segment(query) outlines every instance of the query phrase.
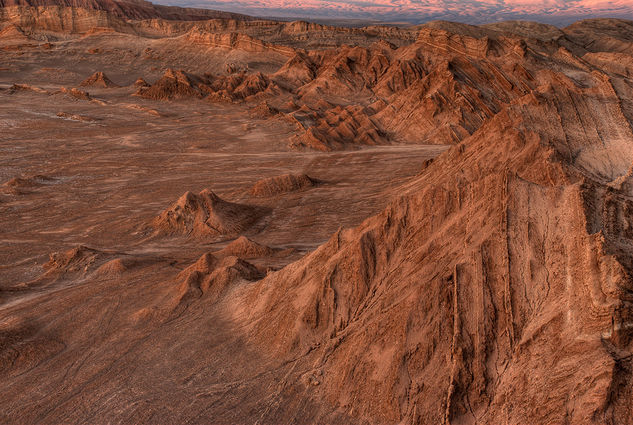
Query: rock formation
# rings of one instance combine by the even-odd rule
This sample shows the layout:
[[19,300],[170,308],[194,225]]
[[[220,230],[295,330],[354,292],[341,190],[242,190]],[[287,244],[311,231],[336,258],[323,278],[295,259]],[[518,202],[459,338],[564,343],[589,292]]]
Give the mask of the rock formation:
[[13,24],[9,24],[3,28],[0,32],[0,39],[5,43],[21,43],[30,42],[31,38],[19,27]]
[[267,212],[265,208],[229,202],[222,199],[210,190],[206,189],[198,194],[187,192],[173,205],[162,213],[152,221],[152,226],[160,234],[182,235],[200,237],[237,235],[247,230],[263,217]]
[[98,71],[93,74],[89,77],[80,83],[80,86],[85,87],[95,87],[106,88],[119,87],[114,83],[102,72]]
[[141,77],[140,77],[134,82],[134,86],[137,87],[148,87],[149,85],[146,80]]
[[43,267],[50,272],[62,272],[60,273],[72,272],[87,271],[95,262],[98,257],[102,256],[101,251],[84,246],[78,246],[67,251],[54,253],[50,254],[49,261]]
[[251,281],[257,280],[262,277],[258,270],[251,264],[235,256],[228,256],[218,259],[212,254],[205,254],[192,265],[179,274],[178,279],[181,279],[187,291],[198,290],[200,294],[204,294],[211,290],[217,295],[229,284],[238,279],[245,279]]
[[214,255],[224,257],[229,256],[233,256],[245,259],[267,257],[271,256],[279,252],[280,250],[263,245],[251,240],[244,236],[241,236],[234,240],[221,250],[214,253]]
[[140,0],[128,0],[124,1],[120,0],[0,0],[0,7],[4,8],[15,7],[30,7],[34,8],[59,6],[101,11],[107,12],[120,18],[131,19],[148,19],[187,20],[230,19],[241,19],[248,20],[253,18],[243,15],[212,10],[204,9],[185,8],[169,6],[156,5],[146,1]]
[[55,93],[59,93],[63,94],[73,99],[78,100],[88,100],[88,101],[92,100],[92,98],[88,92],[86,91],[75,88],[71,88],[61,87],[61,89],[57,92]]
[[13,84],[8,90],[10,94],[11,94],[22,91],[30,91],[42,94],[48,94],[48,92],[44,89],[30,85],[26,84]]
[[250,192],[251,196],[260,197],[278,195],[284,193],[291,192],[317,186],[321,182],[305,174],[284,174],[282,175],[268,178],[260,180],[251,188]]
[[[45,177],[16,178],[3,185],[0,284],[0,422],[5,423],[443,423],[509,423],[633,424],[633,22],[608,19],[582,21],[563,29],[522,21],[479,26],[437,21],[413,28],[334,28],[317,24],[225,19],[207,21],[163,19],[146,3],[105,3],[91,8],[14,3],[0,12],[8,48],[2,52],[43,88],[74,84],[82,78],[29,73],[74,54],[83,73],[122,67],[115,75],[145,75],[150,81],[103,92],[109,102],[74,102],[92,97],[79,89],[44,90],[13,80],[15,71],[0,71],[1,95],[11,102],[11,115],[0,110],[0,122],[8,136],[2,142],[5,178],[39,167],[37,172],[68,176],[68,186],[45,196],[35,189],[47,183]],[[216,178],[223,193],[251,199],[227,201],[209,190],[189,193],[151,220],[185,184],[196,188]],[[106,119],[90,125],[57,120],[61,102],[68,118],[85,108]],[[308,174],[282,174],[291,166],[334,183],[322,186]],[[22,34],[30,38],[18,51],[13,43]],[[53,44],[51,50],[28,44],[34,40]],[[74,138],[63,124],[86,132]],[[83,37],[94,26],[111,29]],[[174,17],[195,13],[177,9]]]
[[53,183],[56,179],[43,175],[35,175],[28,177],[15,177],[4,183],[0,186],[2,191],[16,195],[27,193],[31,190],[40,187],[40,186]]
[[161,100],[178,99],[189,97],[201,97],[205,94],[206,88],[205,81],[197,76],[193,76],[182,71],[176,71],[169,68],[162,77],[152,85],[148,86],[141,85],[136,94],[142,97]]
[[[630,181],[628,171],[633,160],[629,136],[627,154],[616,141],[607,148],[568,139],[563,136],[590,116],[595,116],[593,131],[630,131],[625,119],[617,124],[597,119],[602,112],[586,109],[584,117],[564,108],[560,97],[568,95],[564,86],[549,86],[515,101],[464,141],[430,165],[416,181],[415,189],[357,228],[339,232],[315,252],[294,265],[267,277],[251,294],[252,338],[280,353],[300,352],[318,347],[316,367],[325,371],[320,383],[327,400],[344,408],[350,402],[359,416],[381,422],[442,422],[469,421],[521,423],[529,418],[529,422],[606,422],[630,416],[629,390],[622,380],[627,374],[632,335],[629,324],[631,312],[627,294],[632,290],[630,244],[631,217],[627,215],[631,190],[604,188],[616,175]],[[568,152],[571,146],[580,154],[570,159]],[[569,395],[573,393],[575,408],[571,409]],[[580,103],[593,102],[588,94]]]
[[272,95],[278,92],[274,84],[260,73],[249,75],[243,73],[239,74],[217,77],[192,75],[181,70],[177,71],[168,69],[162,77],[152,85],[141,86],[135,94],[142,97],[159,100],[184,99],[189,97],[206,98],[218,101],[239,101],[247,99],[253,100],[255,95],[262,93]]

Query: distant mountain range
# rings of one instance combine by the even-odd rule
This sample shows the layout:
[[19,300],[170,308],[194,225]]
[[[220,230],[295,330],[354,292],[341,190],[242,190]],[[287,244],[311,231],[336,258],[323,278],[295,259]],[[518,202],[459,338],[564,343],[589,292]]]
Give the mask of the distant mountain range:
[[297,19],[342,26],[364,26],[378,23],[398,25],[419,24],[436,20],[442,20],[473,24],[481,24],[512,20],[530,20],[563,27],[579,20],[591,18],[609,18],[633,19],[633,5],[627,0],[619,0],[608,2],[582,0],[571,2],[554,1],[547,4],[540,2],[520,4],[512,0],[502,0],[497,2],[433,0],[418,2],[407,1],[395,3],[308,0],[300,3],[283,0],[274,0],[266,2],[211,0],[157,0],[161,5],[142,0],[0,0],[0,7],[21,6],[62,6],[107,11],[118,17],[126,19],[204,20],[213,19],[233,19],[246,21],[261,18],[276,20],[293,20]]
[[319,19],[356,19],[365,21],[402,22],[417,24],[435,20],[445,20],[473,24],[480,24],[511,20],[529,20],[563,26],[582,19],[595,18],[610,18],[633,19],[633,3],[629,0],[576,0],[572,1],[564,0],[535,1],[525,0],[373,0],[362,1],[348,0],[306,0],[301,2],[286,0],[270,0],[265,2],[248,0],[158,0],[159,3],[195,7],[204,7],[259,16],[293,17],[312,20]]

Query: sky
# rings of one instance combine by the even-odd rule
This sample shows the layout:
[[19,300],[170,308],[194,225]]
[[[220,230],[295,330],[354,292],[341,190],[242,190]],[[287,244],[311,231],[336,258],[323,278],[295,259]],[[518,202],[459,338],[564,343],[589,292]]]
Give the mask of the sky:
[[577,20],[596,17],[614,17],[628,19],[633,19],[633,0],[547,0],[543,1],[529,0],[328,0],[239,0],[235,1],[221,0],[153,0],[157,3],[181,6],[198,7],[235,12],[264,17],[289,17],[313,19],[351,19],[374,20],[386,22],[397,22],[420,23],[440,19],[476,24],[518,19],[531,20],[558,25],[566,25]]

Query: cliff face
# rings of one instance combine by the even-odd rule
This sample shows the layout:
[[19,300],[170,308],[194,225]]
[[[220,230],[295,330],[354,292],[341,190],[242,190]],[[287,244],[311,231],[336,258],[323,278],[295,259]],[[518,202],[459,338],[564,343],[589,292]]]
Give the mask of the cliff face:
[[[458,27],[455,33],[442,29],[423,29],[416,43],[396,51],[345,49],[328,58],[314,56],[311,61],[292,60],[295,68],[317,69],[303,74],[313,79],[297,91],[307,98],[311,84],[321,93],[374,91],[390,100],[377,116],[400,127],[400,134],[449,134],[457,145],[426,168],[385,211],[354,229],[341,230],[315,252],[248,289],[245,304],[256,306],[238,318],[250,324],[249,338],[281,355],[311,354],[318,376],[319,394],[338,408],[337,413],[352,412],[367,421],[421,423],[631,423],[632,274],[633,222],[631,211],[633,156],[631,85],[617,73],[591,67],[576,55],[589,55],[574,40],[569,49],[533,39],[526,42],[509,36],[473,37]],[[445,124],[453,133],[439,131]],[[576,25],[569,38],[580,31]]]
[[158,18],[168,20],[181,20],[185,21],[192,20],[225,19],[232,19],[249,20],[254,18],[243,15],[205,9],[200,9],[186,8],[156,5],[146,1],[140,0],[125,0],[121,1],[113,0],[0,0],[0,8],[13,7],[17,6],[34,8],[55,6],[77,8],[91,10],[105,11],[119,18],[137,20]]
[[120,17],[103,10],[92,10],[80,8],[70,8],[58,6],[26,7],[6,7],[0,9],[0,20],[11,23],[29,32],[38,31],[48,31],[65,34],[85,33],[96,28],[108,28],[123,33],[135,33],[133,27]]
[[[561,87],[553,86],[518,99],[482,126],[477,132],[430,165],[409,187],[409,193],[356,229],[341,231],[311,255],[264,280],[248,299],[258,306],[248,315],[252,338],[282,353],[316,350],[315,367],[325,371],[321,384],[324,396],[343,410],[352,408],[362,417],[383,422],[442,423],[549,423],[631,423],[630,391],[631,309],[631,239],[624,240],[633,222],[623,211],[629,211],[631,191],[601,188],[600,179],[579,162],[568,161],[565,134],[588,118],[558,110]],[[615,151],[570,145],[587,154],[590,164]],[[627,167],[608,167],[609,175],[627,176]],[[607,129],[596,111],[597,131]],[[621,164],[632,164],[630,148]]]
[[[177,36],[193,32],[198,33],[197,38],[209,37],[209,32],[237,32],[240,36],[247,35],[275,43],[277,48],[282,50],[287,47],[334,47],[343,43],[356,44],[366,44],[376,40],[387,39],[399,45],[407,44],[415,39],[415,29],[377,26],[361,28],[336,27],[301,21],[293,22],[282,22],[268,21],[246,15],[212,10],[158,5],[142,0],[0,0],[0,21],[9,20],[27,28],[61,32],[82,33],[99,26],[106,26],[122,32],[138,33],[149,36]],[[133,29],[117,21],[136,21]],[[95,15],[100,17],[89,21],[85,11],[89,11],[87,15]],[[78,18],[74,15],[80,15],[80,23],[75,22]],[[65,9],[73,9],[72,13]],[[106,15],[107,22],[103,22]]]

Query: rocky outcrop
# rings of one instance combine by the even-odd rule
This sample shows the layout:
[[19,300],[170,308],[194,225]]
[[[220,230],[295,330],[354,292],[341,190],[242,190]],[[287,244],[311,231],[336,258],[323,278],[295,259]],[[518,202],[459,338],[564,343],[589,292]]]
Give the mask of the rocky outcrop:
[[46,90],[39,87],[34,86],[26,84],[13,84],[8,90],[9,94],[12,94],[20,92],[32,92],[42,94],[48,94],[50,93]]
[[114,83],[102,72],[98,71],[93,74],[89,77],[80,83],[80,86],[85,87],[113,88],[119,86]]
[[146,98],[160,100],[180,99],[193,97],[204,98],[214,101],[220,101],[237,102],[245,100],[254,100],[258,96],[279,94],[278,86],[260,73],[248,74],[244,73],[213,77],[212,75],[199,76],[180,71],[168,69],[162,77],[152,85],[140,86],[135,95]]
[[136,32],[133,26],[122,18],[103,10],[96,10],[66,7],[56,5],[36,7],[18,6],[0,8],[0,22],[6,22],[11,23],[24,32],[53,32],[65,34],[83,34],[98,28],[107,28],[119,32],[132,34]]
[[[267,277],[251,293],[251,338],[281,354],[316,351],[314,368],[324,371],[318,385],[327,401],[342,409],[352,405],[358,418],[380,422],[529,422],[609,423],[614,418],[630,418],[630,382],[625,384],[633,338],[630,323],[633,311],[628,295],[633,288],[630,250],[632,221],[628,215],[630,189],[605,189],[604,185],[615,175],[627,175],[632,159],[631,139],[603,147],[598,137],[591,142],[565,138],[576,126],[594,116],[595,131],[606,132],[610,125],[599,110],[582,109],[584,116],[562,107],[567,87],[553,85],[516,100],[482,125],[474,134],[427,166],[408,193],[357,228],[339,231],[323,246],[297,263]],[[582,153],[569,158],[567,142]],[[628,133],[626,121],[619,121],[615,127]],[[588,94],[578,103],[590,104],[594,96]],[[629,153],[618,150],[626,144]],[[615,158],[624,155],[620,166]]]
[[281,250],[260,244],[244,236],[241,236],[230,243],[221,250],[214,253],[214,255],[222,257],[233,256],[245,259],[256,258],[269,257],[281,251]]
[[13,24],[9,24],[3,28],[0,32],[0,39],[4,43],[27,43],[33,40],[21,29],[21,28]]
[[276,176],[260,180],[251,188],[250,193],[253,196],[259,197],[272,196],[314,187],[321,183],[320,181],[311,177],[306,174],[283,174],[285,175]]
[[207,303],[213,303],[223,296],[230,286],[243,281],[252,282],[260,279],[264,276],[255,266],[240,258],[233,256],[216,257],[214,254],[208,253],[203,255],[193,264],[181,272],[176,279],[178,283],[178,295],[172,312],[173,316],[179,315],[187,308],[189,304],[201,298]]
[[253,73],[251,74],[242,73],[225,76],[217,77],[210,83],[209,92],[209,99],[213,100],[236,101],[253,101],[263,96],[274,96],[280,93],[279,87],[267,77],[261,73]]
[[[315,24],[223,21],[198,24],[225,33],[248,33],[249,37],[224,36],[230,47],[210,43],[204,54],[225,56],[229,49],[242,49],[235,56],[265,53],[255,41],[284,37],[295,53],[275,72],[251,71],[243,64],[219,63],[219,75],[170,71],[138,94],[154,100],[182,99],[175,109],[186,112],[186,98],[254,102],[272,127],[280,117],[297,125],[296,147],[326,150],[394,143],[362,152],[368,158],[377,151],[406,156],[405,143],[453,145],[439,156],[421,163],[419,174],[384,187],[369,179],[386,208],[352,228],[341,228],[319,246],[286,240],[312,228],[259,206],[227,201],[208,190],[186,194],[151,222],[152,237],[132,240],[135,252],[150,249],[165,255],[159,264],[129,278],[131,264],[123,254],[83,246],[52,254],[42,280],[3,287],[0,296],[38,282],[61,283],[50,292],[32,292],[3,304],[0,325],[0,375],[3,379],[1,421],[8,423],[83,423],[93,421],[155,423],[235,422],[240,423],[530,423],[633,424],[633,86],[630,81],[632,32],[630,22],[598,19],[560,29],[529,23],[505,23],[482,27],[436,21],[421,27],[412,43],[368,42],[388,30],[346,29],[314,42],[337,47],[302,50],[329,29]],[[321,195],[309,220],[318,221],[321,204],[331,202],[330,192],[352,188],[343,178],[322,191],[308,175],[281,175],[257,182],[250,194],[262,206],[301,201],[304,195]],[[327,160],[342,168],[360,157],[347,152],[326,154],[298,153],[306,169],[319,170]],[[191,30],[193,23],[152,21],[134,27],[180,36]],[[289,167],[273,149],[254,154],[269,171]],[[12,180],[2,190],[33,189],[47,183],[37,176]],[[184,145],[188,161],[207,160],[204,143]],[[14,85],[3,90],[12,99],[35,94],[33,86]],[[295,246],[307,255],[292,263],[274,246]],[[0,267],[33,273],[41,257]],[[3,195],[2,207],[20,208],[19,198]],[[343,46],[341,36],[364,38],[357,46]],[[271,215],[269,240],[257,234]],[[132,111],[154,111],[142,105],[122,105]],[[251,128],[238,124],[228,129],[238,134]],[[118,189],[127,181],[108,174]],[[242,178],[233,193],[246,195]],[[22,216],[37,223],[38,217],[25,209]],[[221,150],[221,160],[233,161],[232,154]],[[167,43],[172,51],[181,45],[175,38]],[[133,178],[152,171],[140,166]],[[137,230],[134,215],[124,223]],[[61,232],[56,238],[83,237]],[[237,153],[239,162],[254,152]],[[284,121],[278,135],[291,129]]]
[[62,94],[72,99],[77,100],[84,100],[89,101],[94,100],[87,91],[82,90],[75,88],[69,88],[63,87],[57,92],[52,94]]
[[229,202],[222,199],[207,188],[198,194],[187,192],[172,206],[163,212],[152,221],[152,226],[159,234],[172,235],[182,235],[196,237],[213,237],[238,235],[247,230],[260,220],[268,212],[266,208]]
[[89,270],[104,254],[101,251],[84,246],[78,246],[67,251],[52,253],[49,257],[49,261],[43,266],[50,273],[85,272]]
[[149,87],[150,85],[144,78],[140,77],[132,84],[136,87]]
[[197,20],[220,19],[240,19],[249,20],[254,18],[243,15],[206,9],[185,8],[170,6],[157,5],[147,1],[139,0],[127,0],[123,1],[111,0],[0,0],[0,8],[17,7],[44,7],[57,6],[102,11],[107,12],[119,18],[136,20],[157,18],[169,20]]
[[187,42],[204,45],[215,48],[230,49],[237,49],[249,52],[253,52],[274,54],[276,53],[285,56],[292,56],[295,52],[294,48],[277,45],[257,39],[247,34],[234,32],[226,33],[210,33],[201,29],[196,27],[187,32],[183,37]]
[[54,178],[44,175],[33,175],[35,176],[23,177],[15,177],[2,184],[0,187],[1,192],[9,193],[15,195],[19,195],[28,193],[33,190],[45,185],[52,184],[56,181]]
[[207,91],[207,81],[183,71],[177,71],[169,68],[160,79],[150,86],[140,86],[138,90],[135,94],[141,97],[160,100],[180,99],[190,97],[195,97],[202,98]]
[[317,150],[327,151],[335,149],[340,149],[354,145],[375,145],[386,144],[388,140],[383,132],[369,116],[366,109],[358,106],[349,106],[345,107],[337,106],[324,111],[312,111],[307,108],[301,109],[295,113],[290,114],[292,120],[299,124],[301,131],[291,142],[291,146],[297,148],[305,147]]

